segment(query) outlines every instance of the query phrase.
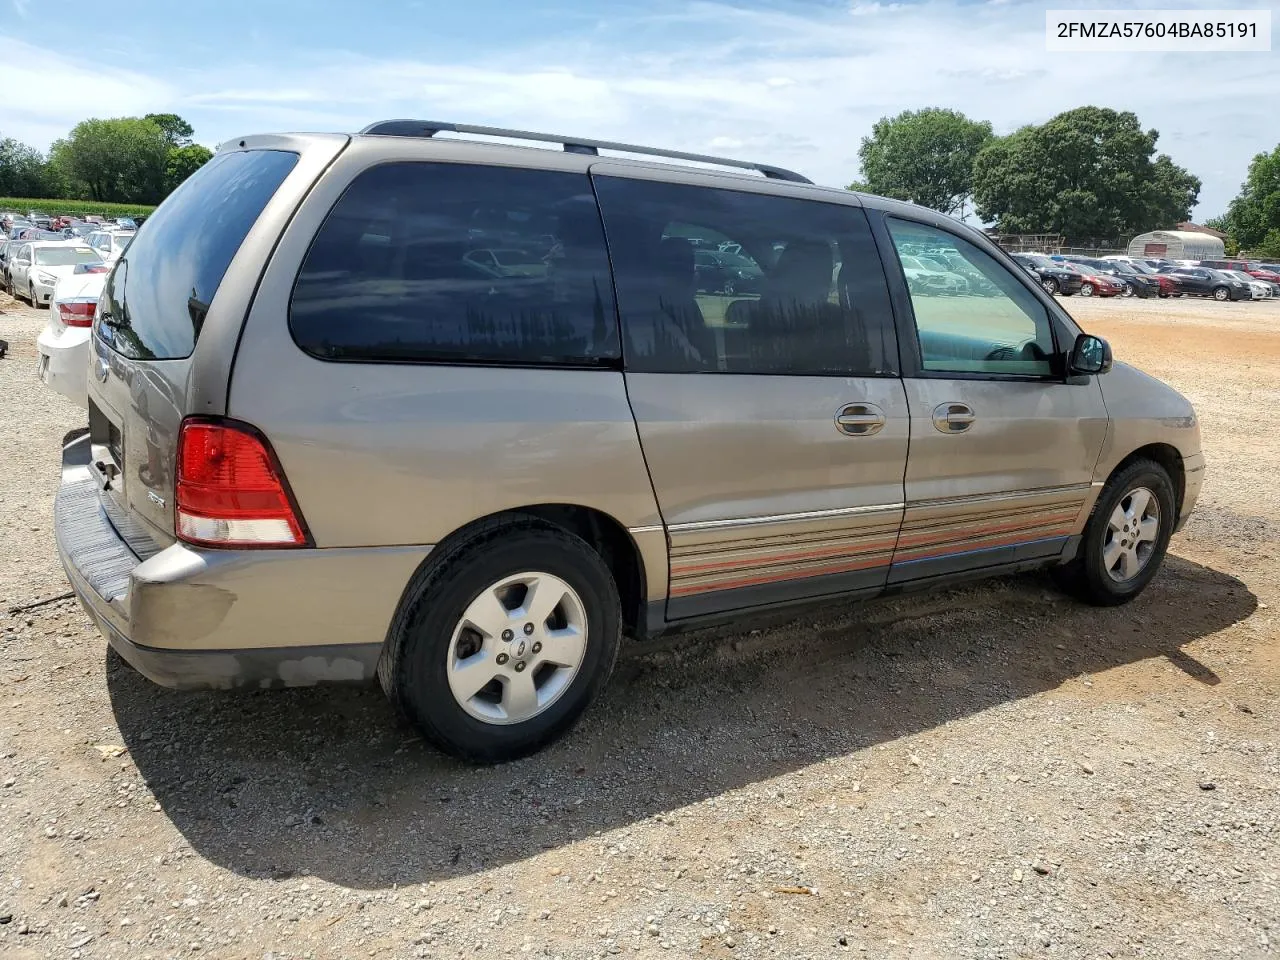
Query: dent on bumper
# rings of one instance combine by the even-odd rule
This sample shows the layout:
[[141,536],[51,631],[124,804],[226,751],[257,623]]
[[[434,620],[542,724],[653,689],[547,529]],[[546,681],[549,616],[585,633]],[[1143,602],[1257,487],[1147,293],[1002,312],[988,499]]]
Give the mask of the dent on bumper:
[[[55,503],[55,530],[60,558],[79,600],[118,653],[143,674],[161,685],[184,688],[297,686],[372,679],[385,635],[405,585],[427,552],[428,547],[275,551],[201,551],[176,543],[144,558],[133,551],[105,514],[89,466],[89,441],[86,434],[63,448],[63,479]],[[138,542],[137,532],[125,531],[131,542]]]

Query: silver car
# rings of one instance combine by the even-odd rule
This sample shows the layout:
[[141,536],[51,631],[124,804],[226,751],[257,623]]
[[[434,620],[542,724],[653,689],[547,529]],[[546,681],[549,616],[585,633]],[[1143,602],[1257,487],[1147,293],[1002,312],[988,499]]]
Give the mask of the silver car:
[[[171,687],[270,687],[372,679],[439,747],[480,762],[525,755],[561,735],[603,689],[621,643],[800,603],[928,588],[966,578],[1046,567],[1089,603],[1121,604],[1145,589],[1199,494],[1204,467],[1195,412],[1176,391],[1120,363],[980,231],[916,206],[825,187],[778,167],[617,144],[450,124],[390,120],[353,135],[268,135],[232,140],[164,202],[113,267],[97,313],[90,348],[88,433],[66,445],[55,519],[59,552],[76,592],[113,647],[144,675]],[[760,281],[732,296],[697,290],[694,243],[734,244]],[[929,250],[981,278],[964,298],[906,280],[900,250]],[[501,250],[536,270],[477,270],[480,252]],[[555,151],[494,142],[494,137],[556,145]]]

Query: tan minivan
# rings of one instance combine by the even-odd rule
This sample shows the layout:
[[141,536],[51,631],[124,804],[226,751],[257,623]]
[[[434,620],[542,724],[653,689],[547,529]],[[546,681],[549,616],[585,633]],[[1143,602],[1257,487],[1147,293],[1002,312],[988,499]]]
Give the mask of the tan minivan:
[[115,650],[156,683],[181,687],[269,687],[379,678],[390,698],[440,747],[479,762],[528,754],[563,733],[605,685],[623,635],[639,638],[797,603],[923,588],[963,578],[1052,566],[1089,602],[1119,604],[1143,590],[1194,503],[1204,476],[1198,425],[1190,404],[1167,386],[1120,363],[980,231],[913,205],[817,186],[784,169],[647,148],[451,124],[390,120],[353,135],[267,135],[229,142],[150,217],[113,269],[95,320],[89,371],[89,432],[66,445],[55,517],[59,551],[74,589]]

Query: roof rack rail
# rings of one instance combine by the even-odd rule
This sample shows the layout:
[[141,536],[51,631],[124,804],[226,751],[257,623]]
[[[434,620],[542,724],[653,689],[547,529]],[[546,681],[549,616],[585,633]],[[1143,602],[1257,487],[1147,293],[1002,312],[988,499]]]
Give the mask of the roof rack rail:
[[456,123],[401,119],[376,122],[359,131],[363,135],[429,138],[440,132],[446,132],[507,138],[561,144],[565,152],[593,155],[598,155],[601,149],[759,171],[767,178],[785,181],[808,184],[813,182],[800,174],[783,168],[758,163],[608,141],[565,137],[544,133]]

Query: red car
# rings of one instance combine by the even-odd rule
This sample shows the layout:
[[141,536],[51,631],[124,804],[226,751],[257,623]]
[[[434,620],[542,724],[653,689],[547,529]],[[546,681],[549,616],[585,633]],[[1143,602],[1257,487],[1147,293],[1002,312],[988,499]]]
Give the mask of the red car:
[[1256,279],[1280,285],[1280,274],[1273,270],[1269,269],[1260,262],[1256,261],[1230,260],[1220,261],[1200,261],[1200,266],[1221,270],[1236,270],[1244,272]]
[[1097,273],[1089,267],[1072,261],[1069,265],[1082,275],[1082,283],[1079,295],[1085,297],[1097,296],[1104,297],[1120,295],[1124,289],[1124,284],[1104,274]]

